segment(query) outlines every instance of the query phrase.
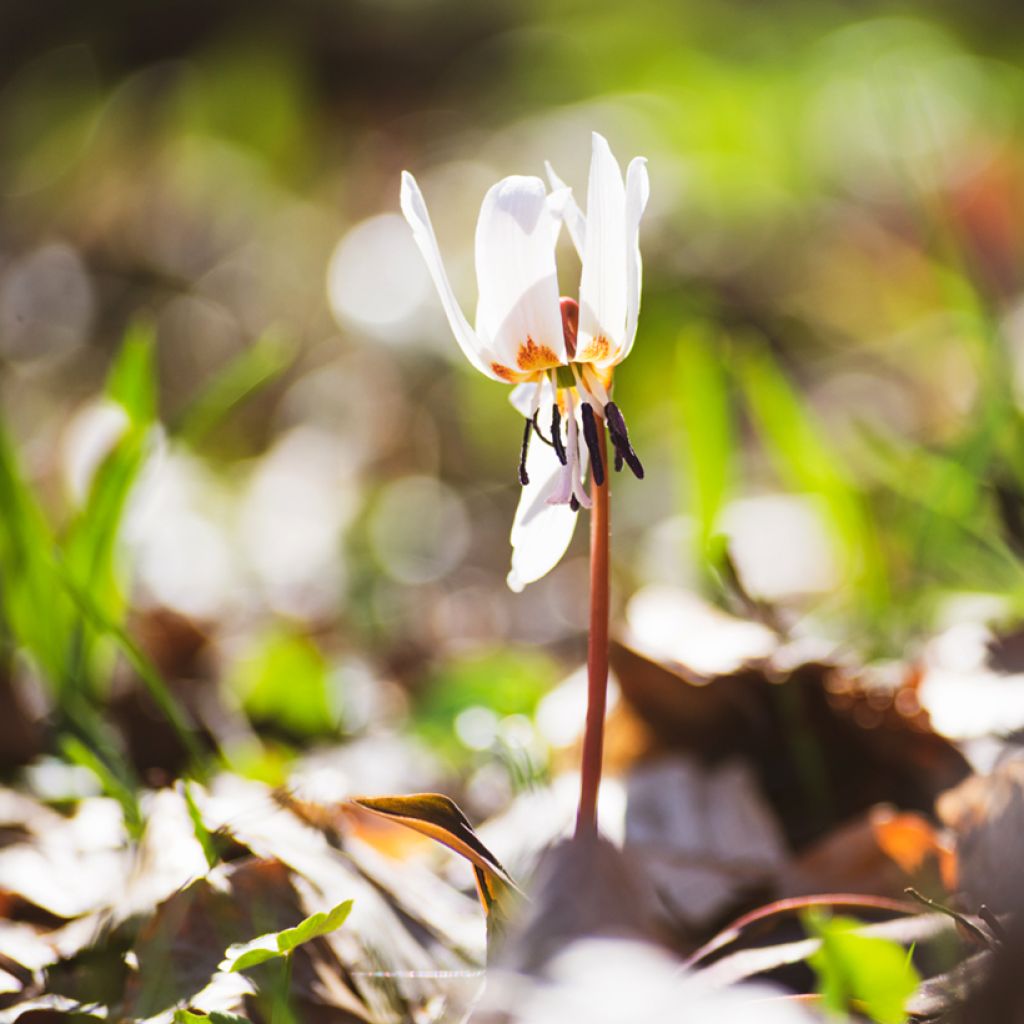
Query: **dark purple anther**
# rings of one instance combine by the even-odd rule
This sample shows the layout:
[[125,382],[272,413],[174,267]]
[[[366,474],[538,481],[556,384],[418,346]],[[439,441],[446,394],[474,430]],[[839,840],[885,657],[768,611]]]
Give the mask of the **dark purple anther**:
[[600,442],[598,428],[593,410],[589,402],[583,402],[581,407],[584,437],[591,457],[591,469],[594,483],[598,486],[602,486],[605,481],[604,465],[601,456]]
[[567,465],[567,455],[561,437],[561,416],[557,403],[553,406],[551,432],[552,436],[552,442],[557,456],[560,462],[563,466]]
[[616,468],[624,461],[639,480],[644,478],[644,470],[642,464],[632,447],[624,418],[615,403],[609,402],[605,407],[605,416],[611,439],[616,451]]

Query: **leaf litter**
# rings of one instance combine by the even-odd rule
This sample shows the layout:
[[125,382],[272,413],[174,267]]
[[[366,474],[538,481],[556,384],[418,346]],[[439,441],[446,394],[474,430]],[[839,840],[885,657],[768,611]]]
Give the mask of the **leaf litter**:
[[[456,802],[435,795],[371,796],[352,802],[351,779],[373,777],[364,767],[346,775],[322,752],[294,765],[295,787],[276,788],[229,773],[140,794],[145,829],[133,840],[116,800],[85,796],[60,810],[15,789],[0,789],[0,1021],[31,1020],[39,1015],[219,1023],[273,1017],[285,976],[274,963],[287,960],[286,1002],[300,1018],[364,1021],[534,1020],[587,1005],[592,1020],[614,1019],[611,1000],[576,1004],[579,966],[614,949],[656,988],[716,1015],[771,1008],[780,1021],[814,1020],[822,1005],[788,1002],[784,993],[825,992],[825,1004],[853,1006],[879,1020],[895,1019],[893,1007],[847,976],[843,950],[876,950],[879,964],[911,964],[923,977],[906,1003],[917,1021],[953,1021],[964,1002],[984,998],[1003,949],[980,911],[999,924],[1021,891],[1013,852],[1024,783],[1013,747],[990,775],[975,775],[956,744],[931,729],[912,665],[888,684],[836,657],[801,659],[797,645],[759,632],[756,644],[734,646],[718,672],[706,652],[699,670],[634,637],[612,652],[620,698],[609,721],[610,775],[602,815],[612,841],[587,850],[569,839],[575,790],[571,772],[517,796],[494,819],[475,828]],[[954,908],[992,940],[984,949],[951,918],[907,899],[909,885]],[[439,855],[445,845],[469,861],[462,869]],[[728,636],[741,635],[719,615]]]

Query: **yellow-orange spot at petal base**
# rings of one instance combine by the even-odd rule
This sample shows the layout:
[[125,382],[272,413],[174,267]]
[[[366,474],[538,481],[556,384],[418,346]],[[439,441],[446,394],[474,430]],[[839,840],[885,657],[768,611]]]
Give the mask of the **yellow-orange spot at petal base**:
[[522,375],[508,367],[496,362],[491,362],[490,367],[493,373],[500,378],[510,383],[516,383],[520,381]]
[[611,348],[610,344],[607,338],[602,335],[591,339],[588,341],[582,351],[578,352],[576,356],[577,361],[584,361],[588,362],[603,361],[608,358]]
[[538,345],[529,335],[524,343],[520,345],[517,354],[517,364],[520,369],[528,372],[542,370],[560,365],[561,361],[558,355],[550,348],[544,345]]

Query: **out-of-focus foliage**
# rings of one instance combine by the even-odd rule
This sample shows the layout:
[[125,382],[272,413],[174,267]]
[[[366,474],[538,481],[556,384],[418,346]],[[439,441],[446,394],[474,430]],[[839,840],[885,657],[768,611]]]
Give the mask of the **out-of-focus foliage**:
[[340,723],[340,709],[324,658],[313,643],[304,637],[281,633],[264,638],[255,651],[243,657],[236,665],[233,684],[248,715],[255,721],[301,738],[334,732]]
[[819,914],[806,917],[812,931],[820,940],[821,946],[809,959],[817,975],[819,988],[825,1007],[834,1014],[844,1015],[852,1010],[858,1010],[879,1024],[902,1024],[906,1019],[905,1004],[921,981],[907,953],[900,944],[858,934],[859,924],[855,919],[840,917],[827,918]]
[[[531,719],[556,670],[541,659],[578,660],[586,621],[584,530],[558,570],[517,598],[504,588],[519,428],[503,389],[463,366],[396,201],[400,169],[411,168],[423,185],[458,295],[473,308],[472,229],[482,192],[502,173],[541,173],[548,158],[583,196],[590,129],[603,131],[620,155],[649,157],[653,198],[643,226],[644,304],[636,350],[616,382],[649,470],[646,481],[616,480],[613,562],[622,599],[651,583],[692,586],[722,605],[744,600],[786,633],[824,635],[873,656],[901,655],[938,627],[971,617],[1011,619],[1023,609],[1024,475],[1021,408],[1024,151],[1020,134],[1024,29],[1006,4],[869,5],[680,2],[476,4],[463,0],[338,4],[176,5],[140,21],[115,2],[85,14],[63,0],[47,0],[13,28],[0,11],[0,357],[3,661],[11,673],[43,678],[66,711],[74,693],[116,703],[139,671],[155,695],[161,673],[196,685],[186,703],[214,744],[269,778],[294,743],[415,717],[420,735],[454,762],[546,763]],[[201,693],[216,690],[238,718],[203,714]],[[572,293],[579,262],[563,244],[562,290]],[[127,656],[124,641],[149,624],[146,643]],[[194,631],[168,632],[166,615],[183,617]]]

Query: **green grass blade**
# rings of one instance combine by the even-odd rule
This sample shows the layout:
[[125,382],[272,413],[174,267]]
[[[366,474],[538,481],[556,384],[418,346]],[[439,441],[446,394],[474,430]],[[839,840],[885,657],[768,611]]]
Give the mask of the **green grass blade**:
[[[153,331],[147,324],[139,323],[131,327],[108,375],[107,396],[124,410],[127,420],[125,430],[94,474],[85,503],[71,522],[61,545],[64,565],[78,587],[88,591],[92,600],[108,620],[120,620],[124,612],[124,600],[118,578],[117,545],[130,495],[145,463],[149,451],[156,412],[156,389]],[[78,661],[75,670],[85,676],[94,692],[103,690],[93,655],[97,639],[96,632],[80,621],[76,630],[74,648]]]
[[735,439],[728,380],[721,356],[721,343],[706,325],[698,325],[684,332],[678,340],[676,352],[678,412],[682,422],[682,450],[690,496],[690,510],[698,526],[698,542],[701,556],[714,559],[712,540],[715,534],[719,515],[728,494],[735,458]]
[[189,404],[171,428],[171,434],[188,445],[196,445],[239,404],[251,394],[273,381],[291,366],[297,354],[297,348],[286,336],[271,330],[241,353],[217,374]]
[[58,570],[67,593],[88,623],[102,635],[112,640],[141,680],[145,688],[173,729],[189,756],[193,775],[202,781],[207,775],[205,767],[206,755],[198,734],[198,729],[187,710],[178,702],[157,668],[119,623],[107,617],[88,592],[79,586],[66,569],[58,566]]
[[54,539],[37,500],[26,482],[12,439],[0,422],[0,605],[7,628],[15,642],[30,653],[43,675],[58,692],[66,684],[70,609],[62,597],[61,587],[50,565]]
[[781,480],[793,490],[815,495],[822,501],[833,534],[843,555],[845,575],[856,584],[858,594],[870,616],[877,620],[885,615],[890,603],[887,571],[878,536],[863,496],[843,467],[842,459],[825,438],[823,429],[767,351],[762,348],[748,348],[737,355],[734,366],[749,408],[766,450]]

